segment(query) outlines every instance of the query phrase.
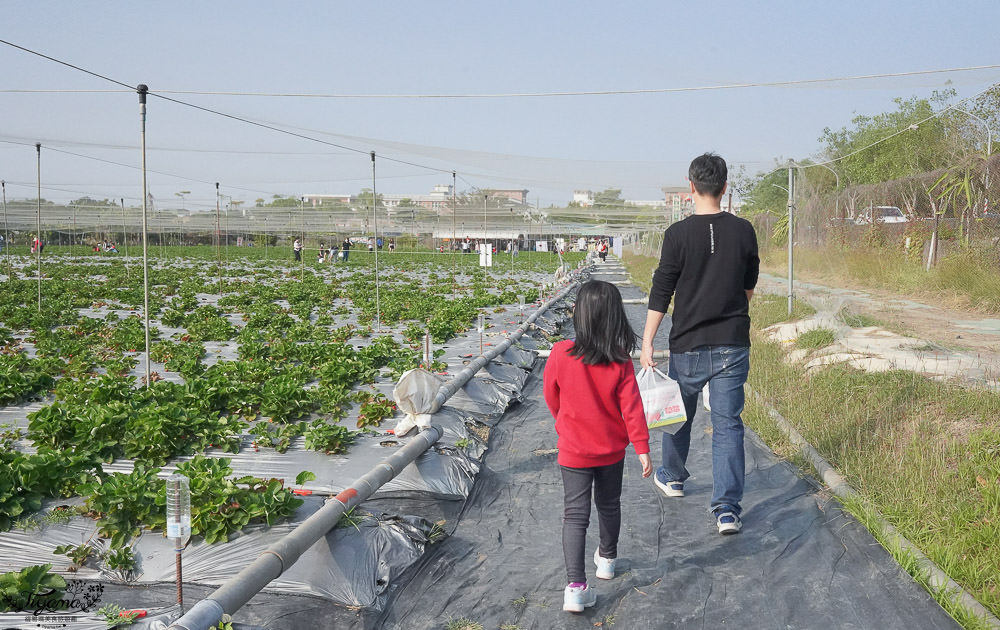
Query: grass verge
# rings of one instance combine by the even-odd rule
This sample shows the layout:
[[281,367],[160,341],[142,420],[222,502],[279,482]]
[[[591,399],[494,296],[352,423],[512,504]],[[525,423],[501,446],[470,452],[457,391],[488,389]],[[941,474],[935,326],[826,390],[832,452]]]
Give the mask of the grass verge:
[[[761,338],[756,331],[786,314],[784,297],[762,296],[750,305],[755,331],[749,385],[782,414],[850,483],[870,507],[846,505],[862,523],[871,524],[873,516],[864,510],[875,510],[995,615],[1000,611],[1000,505],[1000,394],[988,391],[972,391],[903,371],[869,374],[838,365],[807,374],[784,361],[782,348]],[[779,454],[808,469],[762,407],[749,399],[744,420]],[[957,608],[946,595],[931,590],[942,606],[967,628],[985,627],[975,617]],[[900,553],[896,558],[905,569],[916,565]]]
[[[819,249],[800,246],[795,249],[795,273],[797,277],[818,282],[833,282],[837,287],[846,282],[853,287],[880,290],[900,295],[921,296],[943,306],[993,314],[1000,313],[1000,276],[997,272],[995,251],[964,250],[943,259],[939,264],[927,271],[920,259],[904,252],[881,248],[853,248],[848,251],[834,246]],[[779,247],[761,252],[761,269],[782,276],[787,273],[787,250]]]

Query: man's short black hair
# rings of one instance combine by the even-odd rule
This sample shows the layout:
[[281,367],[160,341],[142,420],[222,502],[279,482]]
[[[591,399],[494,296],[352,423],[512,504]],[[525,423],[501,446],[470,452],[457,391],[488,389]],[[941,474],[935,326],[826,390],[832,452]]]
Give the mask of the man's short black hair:
[[728,172],[725,160],[717,154],[711,153],[706,153],[695,158],[690,164],[688,178],[694,185],[696,191],[700,194],[717,198],[721,196],[727,182]]

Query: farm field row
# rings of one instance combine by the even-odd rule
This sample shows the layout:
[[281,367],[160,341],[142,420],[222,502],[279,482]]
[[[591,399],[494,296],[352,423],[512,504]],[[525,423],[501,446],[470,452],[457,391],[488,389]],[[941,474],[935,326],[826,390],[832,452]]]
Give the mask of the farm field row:
[[[248,524],[277,522],[290,516],[304,501],[291,488],[309,483],[316,474],[304,470],[288,479],[235,473],[230,459],[251,453],[309,449],[333,458],[349,457],[352,444],[377,438],[397,410],[388,393],[402,372],[421,365],[442,374],[453,366],[442,360],[447,348],[484,316],[487,337],[517,327],[519,295],[530,305],[552,282],[557,256],[519,257],[510,268],[483,271],[473,257],[399,253],[380,257],[377,284],[372,257],[358,256],[348,265],[287,264],[264,260],[230,259],[222,268],[209,256],[151,260],[149,278],[151,382],[145,383],[142,269],[134,260],[128,270],[120,256],[54,256],[47,250],[40,282],[31,257],[12,257],[10,267],[0,260],[5,298],[0,306],[0,530],[39,528],[46,523],[81,516],[94,519],[109,550],[101,561],[119,569],[129,567],[129,542],[143,531],[164,529],[164,484],[152,482],[169,467],[191,477],[193,534],[208,543],[225,541]],[[85,564],[93,548],[76,544],[60,551]],[[60,510],[44,509],[54,503],[71,503]]]

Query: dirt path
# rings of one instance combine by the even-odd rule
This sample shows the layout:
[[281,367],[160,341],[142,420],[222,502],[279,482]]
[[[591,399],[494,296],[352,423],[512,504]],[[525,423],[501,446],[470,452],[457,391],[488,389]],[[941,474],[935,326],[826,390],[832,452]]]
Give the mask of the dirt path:
[[[843,310],[872,317],[883,323],[877,330],[863,329],[869,337],[872,354],[883,353],[882,346],[893,346],[888,359],[899,361],[905,369],[913,369],[935,376],[956,376],[975,381],[996,382],[1000,376],[1000,320],[920,302],[903,297],[828,286],[807,282],[795,282],[794,295],[814,307],[818,317],[834,318]],[[787,279],[762,273],[757,288],[764,293],[787,295]],[[882,342],[892,337],[892,333],[905,340],[896,339],[887,344]],[[932,365],[930,369],[922,370],[916,367],[922,364]],[[947,362],[950,367],[939,369],[941,361]]]

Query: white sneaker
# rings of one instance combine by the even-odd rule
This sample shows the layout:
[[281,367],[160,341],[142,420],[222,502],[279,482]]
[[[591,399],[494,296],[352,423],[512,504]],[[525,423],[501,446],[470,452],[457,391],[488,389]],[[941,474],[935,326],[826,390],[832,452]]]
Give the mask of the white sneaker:
[[564,601],[563,610],[570,612],[583,612],[586,607],[593,607],[596,603],[596,594],[592,588],[588,585],[581,587],[571,587],[567,585],[564,591]]
[[608,580],[613,579],[615,574],[616,559],[605,558],[601,556],[597,548],[594,555],[594,561],[596,566],[596,570],[595,574],[597,578]]

